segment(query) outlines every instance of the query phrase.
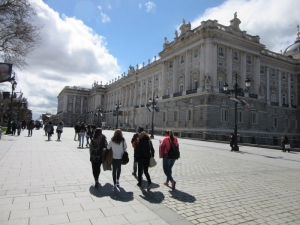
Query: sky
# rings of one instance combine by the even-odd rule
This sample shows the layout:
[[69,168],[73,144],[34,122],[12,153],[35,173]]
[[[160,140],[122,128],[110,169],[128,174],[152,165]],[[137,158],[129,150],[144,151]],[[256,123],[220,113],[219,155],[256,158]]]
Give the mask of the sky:
[[[42,113],[57,113],[57,96],[65,86],[79,86],[87,88],[91,88],[94,81],[105,84],[123,74],[128,72],[129,66],[147,64],[149,59],[153,61],[163,49],[164,37],[172,41],[183,20],[191,23],[192,29],[200,25],[202,20],[216,20],[223,25],[228,26],[236,11],[241,22],[240,29],[247,31],[247,34],[260,36],[260,42],[265,45],[267,49],[279,53],[296,40],[297,26],[300,22],[299,10],[300,6],[300,1],[296,0],[210,0],[111,0],[30,0],[36,9],[37,14],[33,19],[33,23],[44,25],[41,31],[41,44],[26,58],[27,66],[21,70],[14,68],[18,78],[18,85],[16,91],[23,91],[23,96],[28,99],[29,107],[33,112],[33,119],[37,119]],[[10,90],[10,84],[0,88]]]

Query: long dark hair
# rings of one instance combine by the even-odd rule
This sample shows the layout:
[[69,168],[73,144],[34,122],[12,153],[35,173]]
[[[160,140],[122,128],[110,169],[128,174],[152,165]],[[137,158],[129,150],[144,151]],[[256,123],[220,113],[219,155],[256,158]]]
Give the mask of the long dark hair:
[[102,133],[102,129],[101,128],[97,128],[95,131],[94,136],[93,134],[93,139],[97,139]]
[[167,131],[169,132],[169,136],[172,142],[174,141],[175,136],[171,130]]
[[121,130],[120,129],[116,129],[112,138],[111,139],[114,143],[119,144],[123,141],[124,141],[124,138]]
[[139,139],[142,140],[143,139],[150,140],[150,138],[146,131],[142,131],[139,135]]

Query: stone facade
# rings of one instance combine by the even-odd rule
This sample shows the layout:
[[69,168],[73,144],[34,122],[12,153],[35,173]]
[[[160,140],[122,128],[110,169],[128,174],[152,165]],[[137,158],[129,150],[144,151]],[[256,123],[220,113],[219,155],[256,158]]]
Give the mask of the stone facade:
[[[77,120],[96,123],[94,113],[97,108],[102,107],[103,116],[100,118],[101,122],[105,121],[107,127],[115,127],[117,117],[113,115],[116,103],[120,102],[122,114],[119,118],[119,127],[128,128],[135,128],[139,126],[150,129],[152,121],[152,115],[147,106],[149,98],[160,96],[157,105],[159,111],[154,113],[154,124],[155,130],[160,132],[165,129],[172,129],[178,135],[186,133],[202,133],[226,135],[233,131],[235,118],[234,103],[223,92],[223,85],[227,82],[229,89],[233,89],[236,79],[239,87],[246,90],[245,81],[248,77],[251,81],[251,87],[239,97],[250,105],[249,109],[238,104],[237,117],[238,133],[245,136],[277,137],[284,133],[299,138],[300,98],[299,94],[300,82],[300,53],[295,53],[291,56],[288,51],[283,54],[274,53],[268,50],[260,42],[259,36],[252,36],[239,29],[240,20],[235,15],[228,26],[221,25],[215,20],[202,21],[201,25],[192,30],[190,23],[183,22],[180,28],[180,35],[176,30],[174,40],[170,42],[165,38],[162,50],[159,54],[160,58],[139,68],[130,66],[128,73],[111,81],[106,85],[94,83],[91,89],[81,89],[77,87],[65,87],[58,97],[58,114],[64,114],[63,120],[73,126]],[[81,120],[79,115],[83,115]]]

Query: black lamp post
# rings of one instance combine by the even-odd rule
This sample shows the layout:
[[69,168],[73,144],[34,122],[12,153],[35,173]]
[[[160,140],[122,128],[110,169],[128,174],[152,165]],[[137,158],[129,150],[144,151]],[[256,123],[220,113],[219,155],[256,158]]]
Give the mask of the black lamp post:
[[116,129],[118,129],[118,120],[119,110],[121,106],[121,104],[118,100],[118,103],[115,104],[116,111],[117,117],[116,125]]
[[151,136],[150,136],[153,140],[154,136],[154,118],[155,106],[157,103],[159,98],[157,95],[154,99],[154,94],[153,96],[153,100],[150,96],[149,101],[149,103],[152,108],[152,119],[151,132]]
[[11,102],[10,107],[10,112],[8,120],[8,125],[7,127],[6,134],[12,134],[11,127],[12,112],[13,106],[13,92],[15,89],[17,85],[17,82],[13,79],[11,80],[12,88]]
[[230,94],[234,93],[234,96],[237,101],[235,101],[235,117],[234,134],[235,138],[234,139],[234,151],[239,151],[239,149],[237,137],[237,107],[238,101],[237,96],[238,94],[242,94],[246,91],[247,91],[250,86],[251,82],[252,81],[248,78],[245,80],[246,90],[243,89],[238,87],[237,78],[237,74],[235,74],[235,80],[234,89],[229,89],[228,91],[228,85],[226,82],[223,86],[224,92],[226,94]]

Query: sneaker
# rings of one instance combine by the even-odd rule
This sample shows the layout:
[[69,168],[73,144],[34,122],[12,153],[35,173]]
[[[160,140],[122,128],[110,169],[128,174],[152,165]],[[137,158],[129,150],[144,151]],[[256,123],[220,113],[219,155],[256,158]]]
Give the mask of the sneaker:
[[132,175],[136,177],[137,177],[136,173],[132,172]]
[[165,186],[169,186],[169,182],[165,182],[163,183]]
[[116,184],[114,184],[113,187],[114,190],[116,188]]
[[151,184],[152,183],[148,184],[147,191],[149,192],[151,188]]
[[174,191],[175,190],[176,182],[174,180],[172,183],[172,190]]
[[116,186],[119,187],[120,185],[119,180],[116,181]]

